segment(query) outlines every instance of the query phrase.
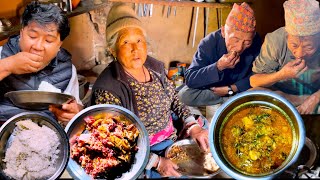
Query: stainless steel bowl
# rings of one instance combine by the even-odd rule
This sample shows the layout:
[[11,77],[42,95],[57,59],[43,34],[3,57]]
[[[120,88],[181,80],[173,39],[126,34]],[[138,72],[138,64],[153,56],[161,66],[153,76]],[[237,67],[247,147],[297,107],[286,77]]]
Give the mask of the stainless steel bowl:
[[213,172],[206,171],[203,166],[204,162],[204,156],[201,157],[203,158],[199,158],[199,156],[202,152],[198,145],[194,140],[190,139],[185,139],[174,142],[171,146],[166,149],[165,153],[165,157],[169,158],[169,154],[173,147],[175,146],[179,146],[181,147],[186,146],[189,148],[182,148],[185,149],[189,149],[190,151],[185,153],[188,155],[188,159],[187,159],[182,162],[177,164],[179,167],[178,171],[184,176],[193,179],[193,178],[198,179],[211,179],[216,175],[222,170],[220,168]]
[[56,164],[56,172],[49,178],[47,179],[53,180],[58,179],[66,168],[70,153],[69,141],[66,134],[61,126],[54,120],[48,117],[41,115],[37,113],[24,112],[12,117],[3,124],[0,129],[0,166],[1,164],[0,173],[0,179],[9,179],[9,177],[5,174],[3,170],[5,169],[5,162],[3,162],[5,155],[6,150],[8,147],[9,138],[12,137],[11,135],[16,126],[15,123],[19,121],[22,121],[26,119],[30,119],[35,123],[36,123],[41,126],[44,125],[56,132],[60,141],[59,149],[60,151],[58,155],[59,157]]
[[[221,106],[219,108],[212,119],[210,126],[209,133],[209,137],[210,149],[212,153],[215,160],[221,169],[227,173],[230,176],[236,179],[249,179],[253,180],[260,179],[271,179],[281,173],[296,161],[304,145],[306,136],[304,124],[302,119],[295,107],[287,100],[283,97],[279,95],[269,91],[256,90],[258,91],[249,91],[241,93],[231,98]],[[261,175],[248,175],[243,173],[232,167],[224,157],[222,150],[220,138],[220,131],[224,120],[231,111],[245,103],[247,103],[259,105],[263,105],[282,109],[290,119],[294,129],[294,133],[291,152],[287,158],[280,167],[269,173]]]
[[[69,138],[71,138],[84,132],[85,130],[85,123],[84,118],[88,116],[97,114],[102,112],[106,112],[125,115],[137,128],[140,132],[137,143],[139,149],[135,155],[135,158],[130,170],[122,175],[119,179],[137,179],[144,169],[149,159],[150,148],[149,137],[147,132],[143,124],[140,120],[135,114],[128,110],[120,106],[114,105],[104,104],[100,104],[102,105],[97,105],[91,106],[83,110],[76,115],[67,125],[65,129]],[[90,180],[93,178],[84,171],[84,170],[76,161],[69,157],[69,162],[67,168],[67,170],[73,179]]]
[[25,109],[34,110],[41,110],[48,109],[48,106],[52,104],[52,105],[61,106],[62,104],[72,100],[75,99],[73,96],[67,94],[52,92],[43,91],[29,90],[23,90],[21,91],[12,91],[5,94],[5,97],[9,98],[14,105],[21,108]]

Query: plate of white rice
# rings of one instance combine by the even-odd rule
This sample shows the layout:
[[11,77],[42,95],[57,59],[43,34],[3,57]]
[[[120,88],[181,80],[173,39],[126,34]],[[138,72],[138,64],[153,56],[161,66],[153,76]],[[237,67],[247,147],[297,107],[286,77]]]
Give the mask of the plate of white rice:
[[0,145],[1,151],[0,155],[1,169],[1,179],[58,179],[66,167],[69,157],[69,149],[70,149],[67,136],[62,127],[54,120],[41,114],[33,113],[22,113],[13,117],[0,127]]

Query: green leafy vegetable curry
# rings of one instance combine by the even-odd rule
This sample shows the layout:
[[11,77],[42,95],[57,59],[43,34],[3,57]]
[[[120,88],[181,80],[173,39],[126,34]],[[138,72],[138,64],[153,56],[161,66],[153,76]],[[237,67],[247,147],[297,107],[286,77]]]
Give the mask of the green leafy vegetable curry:
[[290,153],[292,146],[293,133],[290,124],[284,115],[274,108],[270,108],[265,106],[256,105],[254,106],[246,106],[231,114],[223,127],[221,137],[223,153],[230,163],[239,170],[249,174],[257,174],[268,173],[281,165]]

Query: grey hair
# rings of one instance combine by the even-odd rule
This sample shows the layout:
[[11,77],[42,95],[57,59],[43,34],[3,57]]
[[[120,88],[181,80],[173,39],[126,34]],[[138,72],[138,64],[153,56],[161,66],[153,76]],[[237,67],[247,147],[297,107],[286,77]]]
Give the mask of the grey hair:
[[119,35],[119,31],[117,32],[108,40],[107,41],[107,47],[108,47],[107,49],[108,53],[112,54],[113,56],[113,54],[111,53],[116,52],[116,43],[118,39]]

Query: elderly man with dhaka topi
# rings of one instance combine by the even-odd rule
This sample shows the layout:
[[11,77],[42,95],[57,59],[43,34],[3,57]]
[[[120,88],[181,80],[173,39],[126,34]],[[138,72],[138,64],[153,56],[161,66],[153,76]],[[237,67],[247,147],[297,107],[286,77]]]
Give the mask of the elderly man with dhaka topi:
[[248,4],[244,3],[240,5],[234,4],[232,9],[227,18],[226,24],[216,31],[211,33],[202,39],[194,56],[192,63],[185,73],[186,81],[186,86],[180,90],[179,97],[186,105],[193,106],[204,106],[215,105],[223,102],[223,100],[239,92],[247,91],[250,87],[249,78],[252,74],[252,63],[260,51],[261,43],[261,39],[255,30],[256,22],[253,11]]
[[320,15],[319,2],[312,0],[289,0],[283,3],[285,14],[285,26],[278,29],[271,33],[267,34],[259,56],[255,59],[253,66],[253,72],[255,73],[250,79],[251,86],[255,88],[267,88],[268,90],[272,90],[284,96],[295,105],[301,114],[310,114],[317,113],[320,100],[320,20]]

